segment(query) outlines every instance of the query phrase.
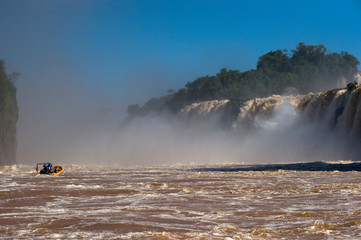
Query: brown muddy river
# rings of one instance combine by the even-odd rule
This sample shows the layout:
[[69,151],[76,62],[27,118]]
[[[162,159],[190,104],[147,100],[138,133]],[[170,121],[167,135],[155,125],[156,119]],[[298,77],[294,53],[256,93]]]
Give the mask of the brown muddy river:
[[33,166],[21,166],[0,167],[0,239],[229,239],[361,239],[361,172],[353,171],[342,172],[336,171],[251,171],[233,172],[188,170],[192,167],[125,168],[116,168],[76,166],[65,166],[65,173],[60,176],[34,176],[35,171]]

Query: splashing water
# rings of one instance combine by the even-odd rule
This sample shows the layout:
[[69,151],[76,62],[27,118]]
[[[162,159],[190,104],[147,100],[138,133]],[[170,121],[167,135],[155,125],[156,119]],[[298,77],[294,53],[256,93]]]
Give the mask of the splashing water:
[[[189,166],[175,166],[144,168],[125,168],[102,166],[74,166],[65,166],[66,172],[60,177],[34,176],[30,166],[18,166],[14,168],[1,169],[0,182],[0,233],[2,239],[79,239],[83,238],[100,239],[337,239],[341,238],[356,239],[361,235],[361,199],[359,193],[361,189],[361,172],[293,171],[260,171],[238,172],[216,171],[189,171]],[[228,168],[229,166],[218,165],[217,168]]]

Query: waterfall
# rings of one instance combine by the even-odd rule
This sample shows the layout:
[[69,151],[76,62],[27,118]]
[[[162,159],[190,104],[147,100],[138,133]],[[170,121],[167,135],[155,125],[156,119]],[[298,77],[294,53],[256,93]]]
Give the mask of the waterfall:
[[[272,129],[281,128],[287,126],[294,121],[297,116],[304,121],[323,124],[330,130],[337,130],[347,132],[351,132],[357,135],[361,135],[361,87],[359,84],[356,89],[352,91],[344,89],[335,89],[317,93],[310,93],[306,95],[291,95],[287,96],[275,95],[264,98],[257,98],[242,102],[238,110],[237,116],[231,124],[231,128],[235,130],[244,129]],[[195,121],[202,121],[219,116],[228,114],[230,100],[214,100],[190,104],[182,109],[178,115],[183,119]],[[302,125],[302,122],[297,123]]]
[[361,88],[359,85],[354,91],[348,91],[344,89],[336,89],[314,94],[310,94],[303,99],[298,107],[302,110],[304,115],[308,117],[311,121],[318,122],[324,121],[332,130],[337,130],[346,132],[350,132],[357,135],[361,135]]

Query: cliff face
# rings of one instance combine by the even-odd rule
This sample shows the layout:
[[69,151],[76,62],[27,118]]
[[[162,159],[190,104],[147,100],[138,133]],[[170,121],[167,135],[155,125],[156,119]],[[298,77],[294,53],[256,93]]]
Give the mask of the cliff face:
[[16,151],[17,147],[16,134],[16,123],[18,119],[18,107],[16,97],[16,88],[10,80],[5,73],[3,61],[0,61],[0,165],[7,165],[16,163]]
[[[337,89],[316,93],[311,93],[307,95],[295,95],[285,96],[275,95],[265,98],[256,98],[251,100],[239,102],[239,107],[236,111],[236,116],[230,124],[233,129],[252,129],[264,126],[267,121],[267,127],[283,127],[279,124],[287,124],[297,117],[299,121],[318,122],[327,126],[330,131],[337,131],[350,132],[353,134],[361,136],[361,85],[356,85],[356,88],[352,90],[341,89]],[[217,100],[198,103],[194,103],[183,108],[179,114],[183,119],[204,120],[207,118],[218,117],[224,118],[224,116],[231,114],[235,115],[234,108],[230,111],[231,100],[215,101]],[[282,118],[287,121],[276,121]]]

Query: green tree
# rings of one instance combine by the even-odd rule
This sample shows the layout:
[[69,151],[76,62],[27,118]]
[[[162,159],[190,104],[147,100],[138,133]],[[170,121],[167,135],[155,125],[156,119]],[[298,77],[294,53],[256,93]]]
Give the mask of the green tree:
[[296,47],[296,49],[289,52],[286,50],[279,50],[271,51],[261,56],[258,61],[256,70],[253,69],[248,71],[242,72],[238,70],[229,70],[223,68],[214,76],[210,76],[206,75],[186,84],[184,88],[174,92],[169,92],[168,96],[155,104],[147,103],[135,111],[142,112],[147,112],[151,109],[156,109],[160,110],[167,108],[175,112],[189,103],[214,99],[244,99],[256,97],[263,97],[275,94],[281,94],[289,87],[295,87],[301,93],[307,93],[311,91],[319,91],[336,85],[342,77],[353,81],[354,74],[358,71],[359,60],[346,52],[336,53],[329,52],[323,44],[317,45],[307,45],[303,43],[299,43]]
[[287,54],[287,50],[275,50],[277,51],[272,51],[260,57],[258,62],[257,65],[257,70],[260,71],[264,72],[273,71],[282,72],[289,71],[289,58]]

